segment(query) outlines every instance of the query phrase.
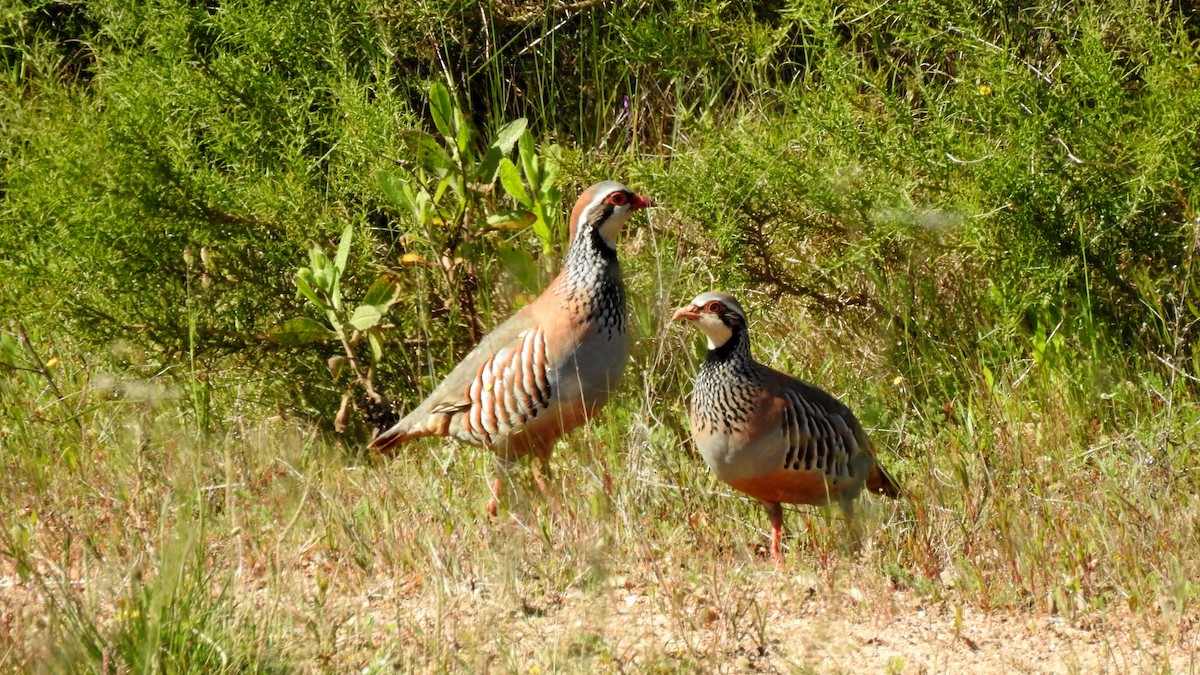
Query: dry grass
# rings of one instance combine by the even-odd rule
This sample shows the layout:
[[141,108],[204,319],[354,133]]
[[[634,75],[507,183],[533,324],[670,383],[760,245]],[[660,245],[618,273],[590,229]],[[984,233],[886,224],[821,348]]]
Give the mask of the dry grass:
[[[853,354],[837,336],[846,326],[806,321],[803,308],[751,299],[757,353],[840,393],[855,405],[872,401],[895,414],[871,413],[882,457],[899,475],[911,499],[894,503],[871,498],[862,512],[870,535],[859,549],[849,549],[840,517],[812,509],[790,509],[787,562],[779,569],[764,557],[766,518],[759,507],[717,483],[686,443],[683,408],[696,336],[650,320],[684,299],[674,264],[638,272],[660,288],[638,311],[646,328],[625,394],[597,423],[559,445],[551,496],[536,493],[526,475],[513,476],[508,502],[495,522],[483,516],[491,461],[477,450],[437,442],[415,445],[394,461],[363,461],[292,419],[226,419],[227,434],[210,438],[194,431],[179,398],[155,381],[92,392],[97,404],[82,417],[84,437],[71,425],[28,424],[5,438],[4,528],[0,580],[0,663],[10,670],[202,670],[600,672],[1193,672],[1196,652],[1200,501],[1190,487],[1197,411],[1190,399],[1137,403],[1150,385],[1129,384],[1123,416],[1097,422],[1082,415],[1067,373],[1054,367],[994,374],[978,397],[930,410],[906,403],[906,382],[891,378],[866,344]],[[80,370],[72,380],[77,389],[97,388],[101,379]]]

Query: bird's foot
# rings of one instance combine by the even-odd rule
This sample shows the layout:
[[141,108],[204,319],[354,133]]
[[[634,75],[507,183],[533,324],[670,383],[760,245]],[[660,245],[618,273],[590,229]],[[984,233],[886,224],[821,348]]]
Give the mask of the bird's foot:
[[486,506],[486,510],[489,520],[494,520],[497,515],[502,483],[500,478],[494,478],[490,486],[492,495],[491,499]]

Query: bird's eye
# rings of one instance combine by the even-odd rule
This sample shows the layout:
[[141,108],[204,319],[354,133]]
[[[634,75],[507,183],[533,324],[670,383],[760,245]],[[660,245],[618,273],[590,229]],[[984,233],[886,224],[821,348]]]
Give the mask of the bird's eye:
[[610,195],[606,200],[608,204],[615,206],[622,206],[628,203],[628,197],[624,192],[618,191]]
[[723,306],[720,302],[716,301],[711,301],[706,307],[706,311],[710,313],[717,314],[724,310]]

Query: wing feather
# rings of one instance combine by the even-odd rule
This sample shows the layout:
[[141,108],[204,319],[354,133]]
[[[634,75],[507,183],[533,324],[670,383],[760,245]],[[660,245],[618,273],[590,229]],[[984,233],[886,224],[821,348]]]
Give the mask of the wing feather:
[[520,332],[512,344],[498,350],[479,366],[476,376],[469,385],[467,396],[470,406],[463,421],[463,432],[465,438],[488,446],[500,438],[518,431],[551,404],[548,365],[544,359],[538,361],[537,356],[545,353],[545,336],[539,328],[533,327]]
[[782,434],[787,444],[782,469],[796,471],[816,471],[835,481],[850,478],[853,457],[862,450],[858,437],[858,423],[846,407],[827,393],[809,384],[777,372],[782,386],[783,409],[780,418]]

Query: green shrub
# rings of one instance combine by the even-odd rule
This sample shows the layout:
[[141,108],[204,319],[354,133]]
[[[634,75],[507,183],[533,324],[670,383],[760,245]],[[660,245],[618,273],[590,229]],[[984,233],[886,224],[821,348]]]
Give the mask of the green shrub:
[[[401,288],[391,319],[394,355],[380,363],[380,377],[402,400],[418,394],[491,325],[545,283],[563,243],[557,194],[522,202],[496,187],[557,185],[566,198],[595,177],[642,180],[663,207],[680,215],[682,240],[702,247],[712,238],[718,283],[792,295],[894,347],[890,357],[900,371],[956,390],[955,358],[994,363],[1029,354],[1037,337],[1056,331],[1083,353],[1149,354],[1169,348],[1182,364],[1195,354],[1196,111],[1200,106],[1189,15],[1152,3],[1094,3],[1064,9],[993,6],[979,19],[973,3],[701,3],[650,2],[548,7],[445,2],[411,7],[316,3],[214,7],[165,2],[133,7],[121,2],[26,4],[5,13],[3,211],[0,301],[38,330],[65,330],[97,347],[134,342],[169,372],[248,383],[235,393],[328,417],[342,391],[323,372],[333,346],[281,348],[266,331],[307,310],[291,288],[292,272],[314,244],[328,250],[347,225],[363,234],[345,275],[350,294],[359,298],[386,266]],[[539,183],[516,161],[502,172],[488,148],[516,120],[528,119],[530,151],[562,163],[561,175]],[[522,208],[534,213],[536,227],[520,230]],[[430,97],[432,81],[447,83],[445,97]],[[713,284],[685,274],[680,284]]]

